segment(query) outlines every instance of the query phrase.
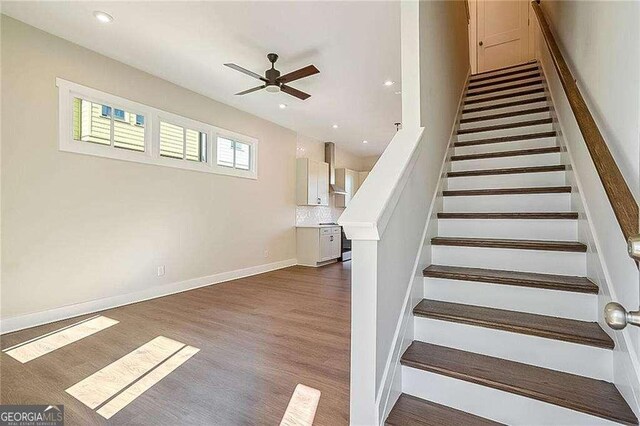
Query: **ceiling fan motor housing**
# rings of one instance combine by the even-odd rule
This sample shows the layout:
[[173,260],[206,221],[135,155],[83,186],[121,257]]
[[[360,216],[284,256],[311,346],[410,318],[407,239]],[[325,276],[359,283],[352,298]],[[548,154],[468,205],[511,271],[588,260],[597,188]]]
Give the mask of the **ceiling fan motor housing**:
[[275,68],[271,68],[271,69],[266,70],[265,75],[266,79],[271,83],[275,83],[277,78],[281,75],[280,71],[276,70]]

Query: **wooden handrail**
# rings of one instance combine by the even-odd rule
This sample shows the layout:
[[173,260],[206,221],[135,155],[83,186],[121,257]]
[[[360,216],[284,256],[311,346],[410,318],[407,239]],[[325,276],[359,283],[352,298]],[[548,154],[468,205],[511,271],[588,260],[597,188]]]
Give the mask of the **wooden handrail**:
[[639,210],[638,205],[632,194],[605,141],[577,86],[574,78],[556,42],[540,6],[536,1],[532,1],[532,7],[537,17],[545,42],[551,53],[551,57],[572,110],[589,152],[625,239],[637,234],[639,230]]

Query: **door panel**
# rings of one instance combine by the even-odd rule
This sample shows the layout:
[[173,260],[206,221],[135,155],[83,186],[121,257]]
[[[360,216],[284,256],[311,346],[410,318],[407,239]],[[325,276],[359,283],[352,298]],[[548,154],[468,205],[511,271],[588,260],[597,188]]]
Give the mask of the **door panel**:
[[308,159],[308,173],[307,186],[308,184],[307,192],[308,196],[307,203],[310,205],[315,205],[319,204],[318,186],[319,168],[319,163]]
[[325,206],[329,206],[329,167],[328,163],[320,162],[318,170],[318,177],[317,181],[318,183],[317,196],[320,200],[319,204]]
[[333,235],[320,235],[320,261],[324,261],[329,260],[332,258],[334,248],[333,247],[333,240],[335,239]]
[[477,7],[478,72],[483,72],[529,61],[528,24],[529,0],[478,0]]

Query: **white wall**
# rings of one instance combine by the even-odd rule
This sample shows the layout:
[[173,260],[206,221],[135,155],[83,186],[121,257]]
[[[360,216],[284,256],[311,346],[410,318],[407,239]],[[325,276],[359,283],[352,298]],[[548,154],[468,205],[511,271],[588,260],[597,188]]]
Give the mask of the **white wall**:
[[[335,196],[332,192],[329,196],[329,206],[296,206],[296,224],[315,224],[323,222],[336,222],[344,210],[344,208],[336,207]],[[336,147],[336,163],[335,168],[346,168],[358,171],[370,171],[373,165],[379,156],[360,157],[337,146]],[[302,135],[298,135],[297,142],[296,156],[299,158],[308,158],[318,161],[325,162],[325,147],[324,142],[308,137]]]
[[[1,29],[2,67],[2,150],[1,177],[2,321],[12,318],[125,294],[152,293],[170,284],[212,275],[268,264],[281,264],[295,258],[295,199],[294,194],[296,134],[292,131],[212,100],[2,15]],[[197,120],[260,139],[258,181],[59,152],[57,139],[58,125],[56,76]],[[158,265],[166,265],[166,276],[157,277]]]
[[640,199],[640,1],[577,1],[543,0],[541,4],[560,48],[595,119],[615,159],[636,199]]
[[[635,327],[628,327],[621,331],[614,331],[605,324],[602,312],[606,302],[617,301],[630,310],[638,309],[640,299],[638,265],[627,255],[625,240],[570,106],[551,56],[538,27],[536,18],[534,27],[537,50],[536,55],[542,65],[549,91],[554,103],[554,124],[562,144],[567,147],[567,154],[572,165],[568,181],[572,186],[572,209],[579,213],[579,240],[587,244],[587,276],[599,286],[597,318],[604,330],[610,334],[615,343],[613,362],[614,382],[636,414],[640,416],[640,405],[638,401],[640,394],[640,330]],[[600,30],[589,34],[594,51],[592,53],[582,41],[573,40],[574,34],[567,32],[565,28],[554,34],[557,44],[572,45],[570,49],[563,51],[564,59],[575,65],[570,65],[572,73],[591,74],[592,70],[577,69],[572,57],[583,58],[597,52],[607,61],[607,55],[601,45],[603,39],[608,39],[611,44],[610,50],[615,51],[614,46],[624,48],[626,42],[617,38],[617,34],[631,29],[630,25],[636,25],[619,15],[619,11],[631,12],[627,3],[623,2],[612,3],[620,9],[614,13],[607,13],[591,2],[575,2],[562,15],[561,26],[566,24],[569,28],[575,27],[575,19],[586,19],[584,13],[588,10],[595,14],[594,7],[602,13],[602,19],[607,25],[593,23],[592,28]],[[616,114],[614,103],[607,99],[606,90],[618,93],[622,107],[626,102],[628,108],[637,108],[633,103],[633,96],[621,93],[618,83],[600,76],[587,84],[578,79],[579,88],[586,99],[588,93],[598,93],[599,101],[609,109],[609,114]],[[611,151],[615,154],[614,149],[638,150],[638,140],[618,145],[612,133],[605,134],[606,123],[596,117],[601,131]],[[589,66],[598,68],[602,76],[608,74],[622,78],[628,73],[619,67],[629,66],[615,61],[606,66],[591,62]],[[618,123],[619,117],[607,115],[599,118],[625,128],[627,132],[634,126],[637,132],[637,122]],[[638,179],[629,176],[634,173],[622,170],[630,187]],[[612,15],[617,16],[620,31],[610,29]],[[594,117],[601,113],[593,103],[589,107]],[[637,80],[633,76],[628,84],[637,88]],[[560,19],[559,8],[553,11],[556,21]],[[636,61],[636,75],[640,72]],[[636,51],[640,50],[640,45],[636,45]],[[560,40],[565,36],[569,41]],[[622,164],[616,159],[622,169]]]
[[352,284],[351,424],[381,424],[400,391],[399,356],[412,337],[411,310],[421,287],[421,270],[430,262],[425,241],[430,214],[437,194],[439,179],[457,118],[458,108],[469,71],[466,11],[463,1],[430,1],[426,2],[402,2],[402,49],[403,129],[397,133],[340,219],[348,236],[353,239]]
[[411,183],[400,197],[393,216],[378,245],[378,355],[377,373],[378,385],[381,379],[389,351],[393,345],[394,334],[408,285],[414,281],[412,275],[418,249],[424,242],[422,238],[434,194],[440,179],[440,173],[456,121],[460,99],[469,71],[466,12],[462,2],[431,1],[419,3],[420,41],[420,110],[421,126],[425,128],[421,141],[414,154],[417,159],[412,172]]

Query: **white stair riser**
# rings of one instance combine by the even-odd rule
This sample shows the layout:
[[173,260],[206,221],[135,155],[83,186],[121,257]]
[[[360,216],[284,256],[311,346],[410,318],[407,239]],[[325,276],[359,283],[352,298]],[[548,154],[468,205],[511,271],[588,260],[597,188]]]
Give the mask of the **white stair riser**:
[[512,88],[508,88],[497,90],[493,89],[490,93],[476,94],[469,94],[465,97],[465,101],[484,99],[491,98],[495,96],[505,95],[510,94],[517,94],[526,91],[536,89],[543,88],[543,84],[536,84],[531,86]]
[[500,105],[506,103],[531,99],[539,98],[545,96],[544,92],[536,92],[531,94],[521,95],[515,95],[505,98],[495,100],[478,102],[470,103],[471,104],[464,103],[464,110],[490,106]]
[[562,407],[511,393],[441,375],[403,366],[402,373],[403,392],[424,399],[456,409],[514,426],[553,426],[566,425],[613,426],[617,424],[600,418]]
[[517,271],[578,276],[585,276],[586,270],[586,254],[579,252],[567,252],[494,248],[432,245],[432,263],[440,265]]
[[591,294],[499,284],[424,277],[424,297],[433,300],[503,309],[586,321],[596,321],[598,317],[597,294]]
[[527,155],[522,155],[506,157],[500,157],[477,159],[451,161],[451,171],[461,171],[478,170],[497,169],[515,167],[525,167],[544,166],[561,165],[562,161],[561,152]]
[[533,120],[544,119],[550,118],[551,116],[549,112],[538,112],[536,113],[531,113],[508,117],[486,120],[469,122],[467,123],[461,123],[459,128],[462,130],[473,129],[481,127],[514,123]]
[[498,152],[515,150],[537,148],[541,148],[558,146],[557,139],[556,137],[545,137],[541,138],[537,138],[521,140],[509,142],[492,143],[486,144],[463,146],[456,146],[454,149],[454,155],[461,155],[481,153],[492,152]]
[[512,239],[562,240],[567,241],[577,241],[577,220],[522,219],[438,219],[438,236],[447,237],[499,238]]
[[[546,100],[544,101],[532,102],[527,104],[504,107],[498,107],[483,111],[471,112],[467,112],[462,114],[461,118],[470,118],[481,117],[510,112],[526,110],[549,106],[549,104]],[[502,103],[509,103],[508,99]],[[470,109],[473,107],[469,106],[470,107],[464,109]]]
[[514,77],[515,75],[512,73],[521,72],[535,72],[535,71],[539,72],[540,68],[531,62],[530,64],[525,64],[516,67],[484,73],[476,76],[471,76],[470,83],[481,82],[493,81],[493,79],[506,78]]
[[447,178],[447,189],[452,190],[477,189],[516,188],[554,186],[562,186],[566,185],[566,171],[558,171],[556,172],[529,173],[464,177],[459,177]]
[[[497,76],[490,79],[478,81],[471,81],[469,85],[469,91],[476,91],[487,87],[502,86],[510,84],[514,84],[517,82],[509,82],[507,81],[515,78],[520,80],[530,80],[539,79],[543,78],[539,70],[534,69],[529,71],[517,73],[517,74]],[[480,85],[484,85],[489,84],[490,86],[477,87]]]
[[460,142],[476,140],[489,139],[501,137],[548,132],[553,131],[553,126],[551,123],[545,124],[531,125],[498,130],[482,131],[470,133],[457,134],[457,141]]
[[571,211],[571,200],[570,193],[553,193],[551,194],[528,194],[506,195],[461,196],[451,196],[443,197],[444,211],[447,212],[555,212],[567,212]]
[[[482,87],[470,87],[467,93],[467,96],[472,96],[482,91],[488,90],[492,90],[497,91],[505,87],[521,84],[527,83],[538,82],[542,83],[542,77],[539,75],[532,74],[528,77],[524,79],[525,75],[519,76],[512,76],[506,77],[502,80],[509,80],[513,78],[518,78],[518,81],[496,82],[491,83],[487,82],[481,82],[475,83],[483,85]],[[487,86],[483,84],[491,84]]]
[[612,364],[613,354],[611,350],[556,340],[470,325],[415,316],[414,321],[414,340],[421,341],[500,358],[564,372],[585,376],[596,379],[609,381],[613,381]]

